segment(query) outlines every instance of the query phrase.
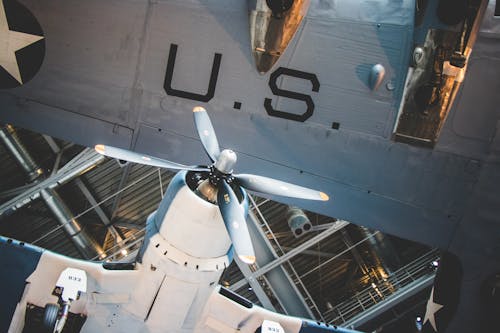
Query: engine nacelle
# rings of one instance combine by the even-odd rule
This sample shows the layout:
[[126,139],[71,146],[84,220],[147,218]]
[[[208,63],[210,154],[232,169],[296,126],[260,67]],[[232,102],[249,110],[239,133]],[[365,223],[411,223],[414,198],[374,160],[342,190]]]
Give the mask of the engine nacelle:
[[[227,254],[231,246],[231,241],[228,234],[219,209],[217,205],[202,198],[194,192],[195,189],[187,185],[186,178],[189,172],[181,171],[174,176],[161,203],[154,219],[154,222],[159,233],[170,245],[193,257],[202,258],[215,258],[223,256]],[[243,197],[240,203],[246,214],[248,210],[248,202],[246,193],[241,189],[242,197]]]

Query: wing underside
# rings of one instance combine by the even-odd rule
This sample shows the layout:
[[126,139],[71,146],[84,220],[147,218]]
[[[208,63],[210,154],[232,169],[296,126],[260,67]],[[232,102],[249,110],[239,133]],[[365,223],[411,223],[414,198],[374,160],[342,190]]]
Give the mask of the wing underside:
[[258,332],[315,333],[324,332],[355,333],[355,331],[331,325],[324,324],[305,319],[280,314],[269,311],[253,304],[249,301],[229,290],[219,286],[215,290],[208,301],[201,319],[199,323],[197,332],[216,333],[225,333],[238,331],[245,332]]

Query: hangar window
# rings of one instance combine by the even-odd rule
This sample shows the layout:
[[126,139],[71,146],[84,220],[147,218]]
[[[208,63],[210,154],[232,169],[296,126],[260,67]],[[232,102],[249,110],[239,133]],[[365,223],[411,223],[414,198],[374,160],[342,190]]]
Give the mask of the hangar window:
[[495,6],[494,16],[496,17],[500,17],[500,0],[497,0]]

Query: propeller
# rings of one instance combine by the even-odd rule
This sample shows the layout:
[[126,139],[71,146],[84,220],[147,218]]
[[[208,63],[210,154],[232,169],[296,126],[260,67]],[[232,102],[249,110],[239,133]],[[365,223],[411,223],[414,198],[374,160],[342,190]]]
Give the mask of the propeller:
[[220,154],[220,150],[218,142],[212,124],[208,115],[206,111],[203,107],[198,107],[193,108],[193,112],[195,124],[199,137],[205,150],[207,154],[213,162],[217,161]]
[[230,184],[233,183],[249,190],[266,194],[290,197],[302,199],[328,201],[329,197],[325,193],[285,182],[266,177],[249,174],[233,174],[233,169],[238,157],[232,150],[226,149],[221,151],[214,129],[206,110],[201,106],[193,108],[194,122],[203,147],[213,164],[208,167],[188,166],[150,156],[140,154],[122,149],[101,145],[94,146],[96,151],[107,156],[123,160],[170,169],[199,171],[208,173],[208,178],[199,187],[209,187],[214,190],[209,190],[204,193],[217,193],[216,197],[218,206],[225,225],[238,257],[247,264],[253,264],[255,260],[255,255],[247,225],[245,213],[233,189]]
[[248,264],[253,264],[255,261],[255,256],[243,209],[239,204],[238,200],[232,188],[228,185],[226,181],[221,181],[218,187],[217,201],[219,206],[220,211],[227,229],[235,250],[241,260]]
[[99,153],[106,156],[135,163],[153,166],[170,169],[180,170],[203,171],[209,171],[208,167],[188,166],[184,165],[158,158],[146,155],[140,154],[127,150],[100,144],[96,145],[94,149]]
[[268,194],[282,196],[304,199],[326,201],[330,199],[325,193],[300,186],[285,182],[266,177],[249,174],[238,174],[234,176],[242,187],[252,191]]

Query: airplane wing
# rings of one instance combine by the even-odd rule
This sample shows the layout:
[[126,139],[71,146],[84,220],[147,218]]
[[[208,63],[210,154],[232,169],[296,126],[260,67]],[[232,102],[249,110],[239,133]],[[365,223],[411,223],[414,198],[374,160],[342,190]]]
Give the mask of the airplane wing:
[[[238,173],[252,172],[284,180],[295,179],[299,185],[320,190],[329,195],[335,204],[311,202],[300,204],[305,209],[354,222],[434,246],[446,247],[461,216],[477,171],[471,159],[483,159],[476,151],[487,151],[496,116],[495,112],[484,112],[484,121],[470,128],[468,120],[458,130],[446,130],[432,154],[428,150],[397,144],[391,139],[400,112],[413,43],[423,44],[428,30],[440,25],[430,18],[418,28],[415,20],[415,1],[340,1],[335,6],[313,1],[293,38],[274,66],[263,74],[256,69],[250,41],[249,7],[247,1],[123,1],[118,5],[112,1],[60,1],[55,5],[41,5],[35,0],[23,0],[22,8],[7,1],[1,13],[12,31],[23,30],[34,42],[25,47],[17,62],[21,81],[1,71],[8,79],[0,89],[0,120],[90,147],[98,143],[124,148],[189,165],[198,165],[203,152],[192,124],[191,110],[200,103],[210,112],[222,143],[240,154]],[[460,112],[460,118],[468,119],[472,111],[467,108]],[[430,4],[422,15],[435,15]],[[297,206],[293,199],[276,198],[283,202]],[[416,224],[422,232],[415,233]]]
[[[336,7],[313,0],[305,17],[277,63],[266,74],[257,71],[250,44],[251,30],[248,1],[123,1],[118,5],[112,1],[60,1],[55,5],[40,5],[37,1],[23,0],[24,11],[5,5],[5,14],[14,31],[23,22],[10,23],[23,13],[38,23],[38,28],[24,31],[44,38],[22,50],[28,55],[18,61],[22,73],[28,59],[38,59],[38,70],[27,76],[22,85],[17,81],[0,92],[0,120],[89,147],[99,144],[125,148],[188,165],[208,163],[193,127],[191,109],[201,104],[209,111],[222,144],[240,154],[237,173],[255,173],[286,181],[294,178],[299,185],[321,190],[330,196],[335,204],[309,203],[300,205],[305,209],[353,221],[370,221],[370,227],[382,231],[392,212],[398,212],[397,235],[414,239],[409,226],[419,224],[434,228],[435,232],[427,236],[432,244],[445,243],[454,224],[448,221],[447,215],[428,203],[433,200],[400,190],[418,188],[414,175],[422,170],[439,170],[457,165],[450,173],[460,174],[461,161],[447,164],[437,159],[427,160],[427,152],[394,148],[390,138],[407,71],[408,50],[400,45],[411,45],[414,22],[414,2],[409,0],[391,2],[341,1]],[[385,77],[377,91],[369,87],[370,70],[376,63],[385,67]],[[455,187],[444,194],[446,207],[469,185],[457,176],[453,180]],[[409,168],[402,168],[396,163],[382,163],[383,173],[365,160],[389,161],[399,159],[418,161]],[[375,205],[388,214],[371,212]],[[297,205],[297,200],[280,198],[290,204]],[[386,178],[403,173],[397,181]],[[354,202],[366,208],[358,209],[353,206]]]
[[304,319],[278,314],[267,310],[253,304],[249,301],[222,286],[218,286],[209,298],[200,323],[196,328],[201,332],[219,333],[240,332],[249,332],[301,333],[324,333],[328,332],[347,333],[356,333],[357,331]]
[[[80,332],[80,328],[86,323],[86,328],[82,332],[92,332],[103,331],[107,328],[112,332],[130,331],[141,326],[164,276],[159,272],[145,279],[145,284],[138,284],[138,280],[142,278],[140,271],[130,266],[117,265],[121,268],[116,270],[116,265],[111,265],[74,259],[53,253],[53,252],[0,236],[0,282],[0,291],[3,296],[0,317],[0,328],[2,332],[42,332],[41,319],[48,304],[58,304],[58,299],[56,286],[63,271],[68,268],[83,270],[87,276],[87,291],[71,304],[68,322],[68,326],[79,328],[73,332]],[[109,321],[115,319],[116,325],[109,325]],[[111,326],[118,326],[112,330]]]
[[[440,8],[440,4],[454,5],[452,1],[312,1],[308,13],[276,65],[264,74],[256,70],[250,43],[248,1],[120,1],[55,1],[43,4],[35,0],[3,1],[0,10],[1,36],[13,37],[16,43],[1,55],[0,117],[2,121],[88,146],[100,143],[124,148],[189,165],[198,164],[204,154],[192,125],[191,110],[200,103],[214,113],[213,120],[222,142],[239,153],[239,173],[252,172],[284,180],[294,179],[300,185],[324,191],[332,198],[331,202],[300,203],[303,208],[441,248],[449,248],[471,263],[466,271],[474,271],[478,265],[498,271],[498,193],[499,101],[498,11],[493,1],[473,1],[479,14],[488,5],[484,22],[492,25],[479,27],[480,20],[466,24],[448,24],[446,14],[458,11]],[[435,64],[430,72],[419,71],[420,58],[427,53]],[[422,106],[445,104],[454,96],[456,102],[446,110],[431,112]],[[416,83],[423,83],[411,99],[407,89],[411,70]],[[462,28],[464,36],[478,36],[478,47],[474,47],[474,37],[464,46],[463,38],[449,39]],[[430,122],[427,127],[414,126],[414,117]],[[414,102],[420,109],[404,109],[405,101]],[[442,94],[438,87],[459,87]],[[457,312],[478,317],[473,312],[458,308]],[[278,199],[288,204],[299,205],[292,199]],[[460,46],[458,54],[445,48]],[[437,40],[443,41],[439,48],[431,49]],[[468,59],[467,71],[460,69]],[[417,140],[423,145],[409,145]]]
[[[355,331],[271,312],[255,305],[235,293],[214,284],[209,287],[195,283],[188,277],[180,279],[167,269],[146,267],[139,264],[109,264],[72,259],[34,246],[0,236],[0,293],[3,297],[0,314],[0,331],[9,333],[28,332],[40,332],[43,326],[40,318],[45,318],[46,309],[57,303],[61,294],[60,279],[64,271],[69,268],[84,271],[86,275],[86,290],[71,304],[67,325],[73,328],[72,332],[141,332],[147,328],[149,332],[164,332],[168,327],[177,326],[176,331],[201,333],[256,332],[260,328],[260,332],[289,333],[307,333],[324,332],[355,333]],[[191,272],[193,276],[199,272]]]
[[3,267],[0,271],[0,291],[2,298],[0,317],[0,331],[7,332],[9,328],[11,320],[17,305],[23,294],[27,278],[31,275],[36,268],[42,254],[42,250],[31,246],[18,244],[12,246],[12,242],[4,238],[0,237],[0,267]]

